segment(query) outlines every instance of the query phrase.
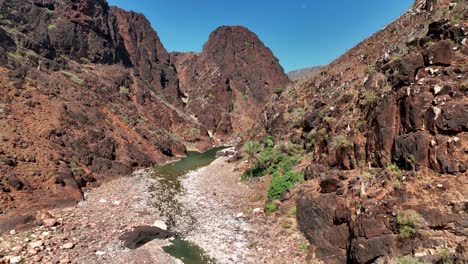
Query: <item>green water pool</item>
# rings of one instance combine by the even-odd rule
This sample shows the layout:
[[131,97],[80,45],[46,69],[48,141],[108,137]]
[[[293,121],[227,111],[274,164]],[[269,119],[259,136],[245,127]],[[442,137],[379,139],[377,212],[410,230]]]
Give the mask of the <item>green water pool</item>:
[[[157,178],[159,183],[157,186],[150,186],[150,193],[154,194],[152,206],[158,208],[162,215],[166,217],[169,228],[176,225],[176,218],[181,215],[185,215],[189,220],[191,217],[177,199],[177,195],[182,191],[181,177],[194,170],[207,166],[216,159],[216,152],[226,147],[217,147],[202,153],[198,152],[188,152],[187,157],[181,159],[175,162],[159,166],[153,167],[153,177]],[[170,245],[162,248],[164,251],[187,264],[207,264],[216,263],[208,256],[203,249],[194,244],[179,237],[171,241]],[[194,218],[192,223],[195,224]]]

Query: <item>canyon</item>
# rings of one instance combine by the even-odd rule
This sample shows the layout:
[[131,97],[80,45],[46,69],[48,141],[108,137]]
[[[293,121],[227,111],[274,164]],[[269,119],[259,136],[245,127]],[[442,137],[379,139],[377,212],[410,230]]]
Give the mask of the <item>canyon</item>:
[[[314,68],[311,73],[289,79],[273,53],[253,32],[242,26],[221,26],[211,33],[201,52],[168,52],[149,22],[143,15],[111,6],[104,0],[0,0],[0,217],[0,232],[13,239],[17,233],[39,227],[36,232],[47,232],[40,214],[46,210],[64,217],[58,231],[72,235],[83,221],[92,230],[101,223],[86,220],[76,203],[82,204],[89,215],[98,217],[99,198],[120,200],[114,206],[127,223],[111,223],[116,232],[128,231],[132,225],[148,225],[160,217],[179,233],[205,245],[204,249],[223,263],[257,263],[261,259],[267,263],[284,263],[281,254],[286,254],[293,263],[466,263],[468,259],[468,174],[468,67],[468,4],[464,1],[436,0],[416,0],[410,9],[392,23],[359,44],[328,65]],[[148,208],[141,201],[155,199],[146,189],[155,182],[142,176],[141,170],[181,159],[191,151],[205,151],[217,146],[236,146],[229,158],[221,158],[181,180],[188,192],[179,199],[188,208],[201,208],[191,212],[197,221],[206,224],[194,233],[178,230],[179,225],[157,210]],[[230,248],[223,248],[223,254],[214,252],[209,233],[224,233],[211,222],[209,217],[224,218],[223,212],[237,217],[226,216],[226,232],[234,232],[237,241],[222,235],[221,244],[238,245],[239,252],[234,254]],[[129,261],[134,254],[150,254],[151,250],[146,246],[134,252],[120,251],[108,259],[97,256],[93,250],[88,257],[103,264],[118,258]],[[86,259],[78,247],[60,258],[81,263]],[[223,170],[232,189],[227,188],[215,173]],[[118,249],[117,235],[100,232]],[[168,196],[166,187],[154,194],[161,199]],[[106,211],[106,217],[115,217],[112,211]],[[274,236],[280,237],[285,245],[274,240]],[[84,233],[75,235],[86,241]],[[128,191],[127,197],[118,195]],[[254,238],[248,231],[254,229]],[[268,254],[258,248],[267,248]]]

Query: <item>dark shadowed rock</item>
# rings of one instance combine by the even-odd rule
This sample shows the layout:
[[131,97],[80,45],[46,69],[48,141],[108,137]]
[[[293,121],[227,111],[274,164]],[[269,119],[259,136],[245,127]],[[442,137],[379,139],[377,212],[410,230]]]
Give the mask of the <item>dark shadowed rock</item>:
[[437,42],[437,43],[431,46],[430,46],[425,54],[425,59],[426,65],[440,65],[447,66],[451,65],[452,55],[453,57],[452,45],[449,39]]
[[138,226],[133,228],[133,230],[122,235],[118,238],[124,242],[124,246],[131,249],[135,249],[140,247],[149,242],[155,239],[166,239],[175,235],[168,231],[166,231],[157,227],[147,226]]
[[329,193],[337,191],[338,187],[339,179],[335,177],[327,177],[327,178],[320,181],[321,193]]
[[6,183],[16,190],[22,190],[24,186],[24,183],[15,175],[11,175],[6,179]]
[[346,255],[349,238],[349,228],[347,222],[350,216],[347,208],[335,194],[326,194],[314,197],[304,192],[300,192],[297,202],[297,207],[298,211],[297,216],[300,228],[315,248],[316,255],[327,263],[346,263]]

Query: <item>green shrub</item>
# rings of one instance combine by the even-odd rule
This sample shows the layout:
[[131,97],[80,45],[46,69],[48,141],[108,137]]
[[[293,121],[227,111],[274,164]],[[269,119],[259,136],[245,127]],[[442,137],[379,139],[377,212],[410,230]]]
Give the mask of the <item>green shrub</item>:
[[287,155],[291,156],[298,155],[302,155],[304,152],[304,150],[301,145],[296,144],[289,142],[288,143],[284,143],[278,146],[281,152]]
[[297,207],[295,206],[291,208],[290,209],[288,212],[289,215],[296,215],[297,211]]
[[305,109],[299,107],[294,109],[292,115],[293,121],[297,126],[301,122],[305,115]]
[[266,205],[266,210],[269,212],[273,212],[278,210],[278,206],[275,204],[271,203]]
[[331,144],[332,149],[336,149],[349,147],[353,146],[353,142],[350,141],[347,137],[342,135],[338,135],[333,138]]
[[398,257],[396,261],[397,264],[425,264],[422,262],[417,258],[409,256],[401,256],[403,257]]
[[267,147],[271,148],[274,147],[275,144],[274,137],[270,135],[267,135],[264,139],[263,141],[264,147],[269,148]]
[[450,253],[449,249],[445,247],[440,247],[437,253],[437,255],[440,259],[438,263],[443,264],[454,264],[454,262],[450,255]]
[[403,173],[402,172],[399,166],[395,163],[390,163],[389,166],[389,168],[391,171],[399,176]]
[[249,98],[245,91],[242,91],[240,92],[242,97],[246,100],[250,99]]
[[14,51],[16,52],[8,52],[7,55],[9,57],[17,60],[22,59],[22,55],[19,51],[19,50]]
[[85,64],[89,64],[90,62],[90,60],[88,58],[82,57],[81,56],[80,61],[81,63]]
[[401,238],[410,238],[414,236],[417,232],[417,229],[422,225],[424,220],[421,215],[420,215],[414,210],[407,210],[402,212],[397,216],[397,220],[398,230]]
[[361,120],[360,120],[356,123],[356,127],[359,129],[363,129],[364,128],[366,124],[365,121]]
[[378,94],[375,92],[371,90],[366,90],[362,92],[361,106],[362,105],[371,105],[375,103],[379,98]]
[[70,78],[72,81],[81,86],[84,85],[84,81],[81,79],[75,74],[68,71],[62,70],[62,74]]
[[365,73],[365,74],[370,75],[375,74],[377,71],[373,68],[375,67],[369,66],[367,68],[366,66]]
[[121,86],[119,87],[120,93],[121,94],[125,96],[128,96],[130,93],[129,88],[128,88],[124,86]]
[[125,122],[127,124],[131,123],[130,122],[130,121],[129,117],[125,116],[122,118],[123,122]]
[[275,88],[274,90],[275,91],[273,92],[279,96],[282,94],[283,90],[282,88]]
[[257,155],[254,163],[251,169],[247,170],[242,176],[243,180],[250,176],[251,177],[260,177],[269,174],[271,174],[279,170],[284,172],[289,171],[296,165],[299,160],[299,156],[294,156],[286,155],[276,148],[266,147]]
[[57,29],[57,25],[55,24],[49,24],[48,27],[49,30]]
[[317,133],[320,137],[324,138],[326,137],[328,133],[326,128],[320,128]]
[[304,242],[302,242],[299,244],[299,248],[304,251],[306,251],[310,248],[309,247],[308,243]]
[[282,176],[280,173],[276,172],[273,173],[268,192],[268,198],[272,199],[276,199],[280,198],[282,193],[287,191],[295,187],[295,185],[303,181],[304,177],[302,173],[300,172],[295,172],[287,171],[289,172],[285,172]]
[[328,116],[327,116],[323,118],[323,121],[328,124],[331,125],[332,125],[336,122],[336,118]]
[[188,128],[184,130],[183,134],[184,138],[188,141],[195,141],[197,139],[200,132],[201,131],[197,128]]

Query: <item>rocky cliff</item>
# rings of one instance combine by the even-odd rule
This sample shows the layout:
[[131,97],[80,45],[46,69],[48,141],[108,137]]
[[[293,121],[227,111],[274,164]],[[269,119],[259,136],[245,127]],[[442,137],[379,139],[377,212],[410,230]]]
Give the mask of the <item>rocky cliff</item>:
[[278,61],[270,51],[254,33],[243,27],[239,26],[231,27],[223,26],[211,33],[209,39],[200,54],[188,53],[177,53],[171,54],[171,60],[176,66],[180,82],[180,89],[184,98],[185,108],[194,114],[200,122],[211,132],[219,137],[223,137],[234,134],[242,134],[257,121],[263,106],[266,102],[275,92],[280,93],[285,88],[289,81]]
[[311,243],[309,258],[330,263],[392,263],[408,254],[408,258],[415,256],[431,263],[453,263],[449,261],[467,262],[467,218],[468,118],[467,79],[468,43],[467,3],[463,1],[428,1],[415,1],[412,8],[393,23],[361,43],[313,76],[291,84],[280,97],[269,102],[264,114],[265,118],[253,129],[302,146],[308,154],[304,162],[308,164],[304,172],[306,182],[301,188],[297,201],[297,218],[303,231]]
[[[143,15],[108,6],[106,0],[0,0],[0,7],[0,114],[0,231],[5,231],[18,224],[31,224],[36,209],[72,204],[82,199],[83,191],[113,177],[127,175],[136,169],[171,160],[184,155],[187,146],[204,150],[215,143],[208,132],[218,130],[229,136],[232,131],[229,110],[233,111],[234,97],[231,92],[241,88],[251,97],[250,108],[235,109],[239,116],[243,116],[247,109],[260,109],[258,105],[275,85],[285,84],[284,74],[272,55],[253,34],[244,29],[248,42],[232,37],[227,39],[216,37],[213,46],[230,45],[229,61],[223,62],[222,51],[210,46],[195,67],[201,72],[211,69],[214,62],[224,74],[209,76],[204,81],[214,85],[208,87],[196,86],[182,90],[178,82],[185,84],[184,78],[181,82],[168,53],[148,21]],[[245,58],[257,49],[241,46],[248,44],[263,49],[257,65],[276,64],[266,69],[264,75],[242,86],[237,82],[250,81],[249,68],[234,62]],[[203,96],[212,92],[210,107],[206,107]],[[196,79],[194,71],[189,73],[189,80]],[[227,87],[230,77],[233,81],[233,89]],[[276,71],[269,73],[271,67]]]

